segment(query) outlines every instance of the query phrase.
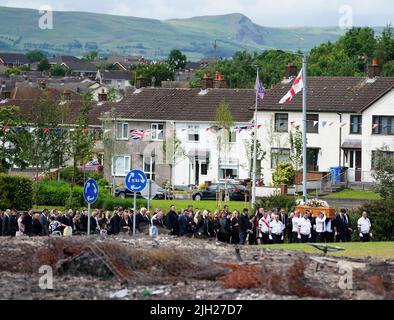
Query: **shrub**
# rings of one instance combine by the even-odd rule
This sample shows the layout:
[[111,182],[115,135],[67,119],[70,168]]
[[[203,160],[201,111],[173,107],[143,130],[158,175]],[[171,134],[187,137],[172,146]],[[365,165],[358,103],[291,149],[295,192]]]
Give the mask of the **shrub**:
[[0,209],[6,209],[10,208],[18,210],[29,210],[32,205],[32,180],[28,178],[17,176],[13,176],[2,174],[0,174]]
[[290,197],[285,195],[277,195],[279,196],[274,195],[276,196],[265,197],[257,203],[257,207],[268,209],[279,209],[283,208],[287,210],[287,212],[293,211],[296,206],[296,201],[294,197]]
[[[71,186],[67,183],[63,181],[42,181],[38,182],[37,186],[34,191],[34,199],[36,204],[43,206],[65,206],[67,201],[69,201],[71,194]],[[75,186],[72,193],[72,197],[82,206],[84,201],[83,196],[83,188],[79,186]]]
[[394,199],[384,199],[386,200],[381,200],[367,203],[358,213],[357,219],[361,217],[362,212],[365,210],[368,214],[372,224],[373,240],[376,241],[388,241],[393,240],[394,234]]
[[[78,186],[83,186],[85,182],[86,181],[90,178],[92,178],[96,180],[97,181],[102,180],[104,177],[102,172],[92,171],[85,171],[85,173],[81,170],[77,169],[75,176],[75,184],[80,185]],[[74,172],[73,168],[74,167],[71,166],[64,168],[63,167],[60,171],[60,175],[61,179],[67,182],[72,183]],[[58,176],[56,175],[55,179]]]
[[[132,208],[134,204],[132,199],[122,199],[110,196],[107,196],[103,197],[99,197],[98,201],[92,206],[105,210],[113,211],[116,208],[120,206],[124,208]],[[145,199],[137,199],[137,208],[139,209],[147,206],[147,203]]]
[[295,180],[296,173],[294,169],[292,164],[288,163],[279,163],[276,169],[273,174],[273,178],[272,176],[274,186],[279,187],[277,186],[286,185],[293,185]]

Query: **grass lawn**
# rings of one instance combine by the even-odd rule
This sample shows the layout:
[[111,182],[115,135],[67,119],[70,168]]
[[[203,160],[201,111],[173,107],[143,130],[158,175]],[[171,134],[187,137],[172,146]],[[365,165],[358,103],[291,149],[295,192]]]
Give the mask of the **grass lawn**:
[[[204,201],[182,200],[153,200],[151,203],[151,208],[159,208],[165,211],[169,210],[171,205],[175,205],[178,210],[182,209],[186,209],[188,205],[192,205],[196,208],[203,210],[207,209],[213,212],[219,209],[223,209],[225,203],[222,202],[221,208],[217,208],[216,201]],[[245,203],[241,201],[240,202],[236,201],[232,201],[225,204],[229,205],[230,211],[238,210],[241,211],[245,208]],[[247,206],[249,209],[249,202]]]
[[380,195],[371,191],[345,189],[339,192],[328,195],[323,198],[332,199],[354,199],[377,200],[381,199]]
[[[329,244],[334,246],[338,246],[346,249],[347,250],[334,253],[329,253],[329,255],[335,256],[339,256],[357,258],[364,258],[369,256],[381,259],[394,259],[394,242],[379,242],[361,243],[355,242],[357,243],[343,243]],[[309,245],[305,244],[284,244],[282,245],[275,245],[259,246],[262,247],[272,249],[276,249],[291,250],[302,251],[310,253],[320,253],[322,252]]]

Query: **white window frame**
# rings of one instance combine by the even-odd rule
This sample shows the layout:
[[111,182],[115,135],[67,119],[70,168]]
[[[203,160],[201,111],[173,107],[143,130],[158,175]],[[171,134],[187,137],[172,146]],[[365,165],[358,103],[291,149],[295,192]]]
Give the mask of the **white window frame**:
[[[152,123],[151,126],[152,134],[151,136],[153,141],[164,141],[164,124],[162,123]],[[158,132],[160,130],[162,131],[159,135]],[[162,126],[162,129],[159,129],[159,126]]]
[[[117,122],[116,125],[116,140],[123,141],[125,141],[129,140],[129,124],[125,122]],[[122,126],[121,131],[120,138],[119,135],[119,130],[118,126]],[[126,137],[125,135],[126,133]]]
[[[200,125],[190,124],[189,123],[187,132],[188,134],[188,142],[190,142],[199,143],[201,139],[200,129]],[[190,135],[198,135],[198,140],[190,140]]]
[[[155,181],[156,180],[151,177],[154,176],[154,178],[156,178],[156,173],[154,169],[153,171],[153,165],[156,169],[155,157],[151,156],[145,156],[144,154],[143,159],[143,165],[144,173],[147,175],[148,179]],[[149,159],[149,166],[149,171],[146,171],[145,168],[145,164],[148,163],[148,162],[145,161]]]
[[[112,175],[116,177],[126,177],[129,172],[130,172],[131,168],[131,156],[129,155],[116,155],[118,156],[114,156],[112,160]],[[116,166],[116,159],[120,159],[118,158],[123,158],[124,160],[124,168],[125,168],[124,172],[118,173],[119,172],[115,172]]]

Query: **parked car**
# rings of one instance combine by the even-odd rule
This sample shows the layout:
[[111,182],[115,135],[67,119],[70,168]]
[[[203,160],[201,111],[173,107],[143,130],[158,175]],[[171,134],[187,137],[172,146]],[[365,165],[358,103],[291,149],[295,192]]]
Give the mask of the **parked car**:
[[[160,187],[158,187],[156,193],[153,198],[155,200],[163,200],[165,199],[172,200],[174,199],[174,195],[170,192]],[[134,193],[124,187],[120,187],[115,189],[115,196],[120,198],[123,199],[131,197],[134,197]],[[142,196],[140,192],[137,193],[137,198],[142,198]]]
[[212,184],[204,189],[194,191],[192,196],[193,200],[198,200],[196,201],[205,200],[216,200],[217,194],[219,187],[223,194],[223,199],[225,196],[225,191],[226,185],[229,195],[231,201],[245,201],[245,195],[249,198],[249,192],[246,187],[240,184],[227,183],[227,185],[223,183],[224,184]]

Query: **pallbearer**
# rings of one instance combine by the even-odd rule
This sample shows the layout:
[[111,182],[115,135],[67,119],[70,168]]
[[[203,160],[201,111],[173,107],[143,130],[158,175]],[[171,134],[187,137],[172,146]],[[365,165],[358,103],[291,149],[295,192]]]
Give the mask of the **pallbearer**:
[[368,217],[368,215],[366,211],[364,211],[361,218],[358,221],[358,227],[360,239],[360,241],[364,242],[368,242],[370,241],[372,236],[371,229],[372,226],[370,221]]

